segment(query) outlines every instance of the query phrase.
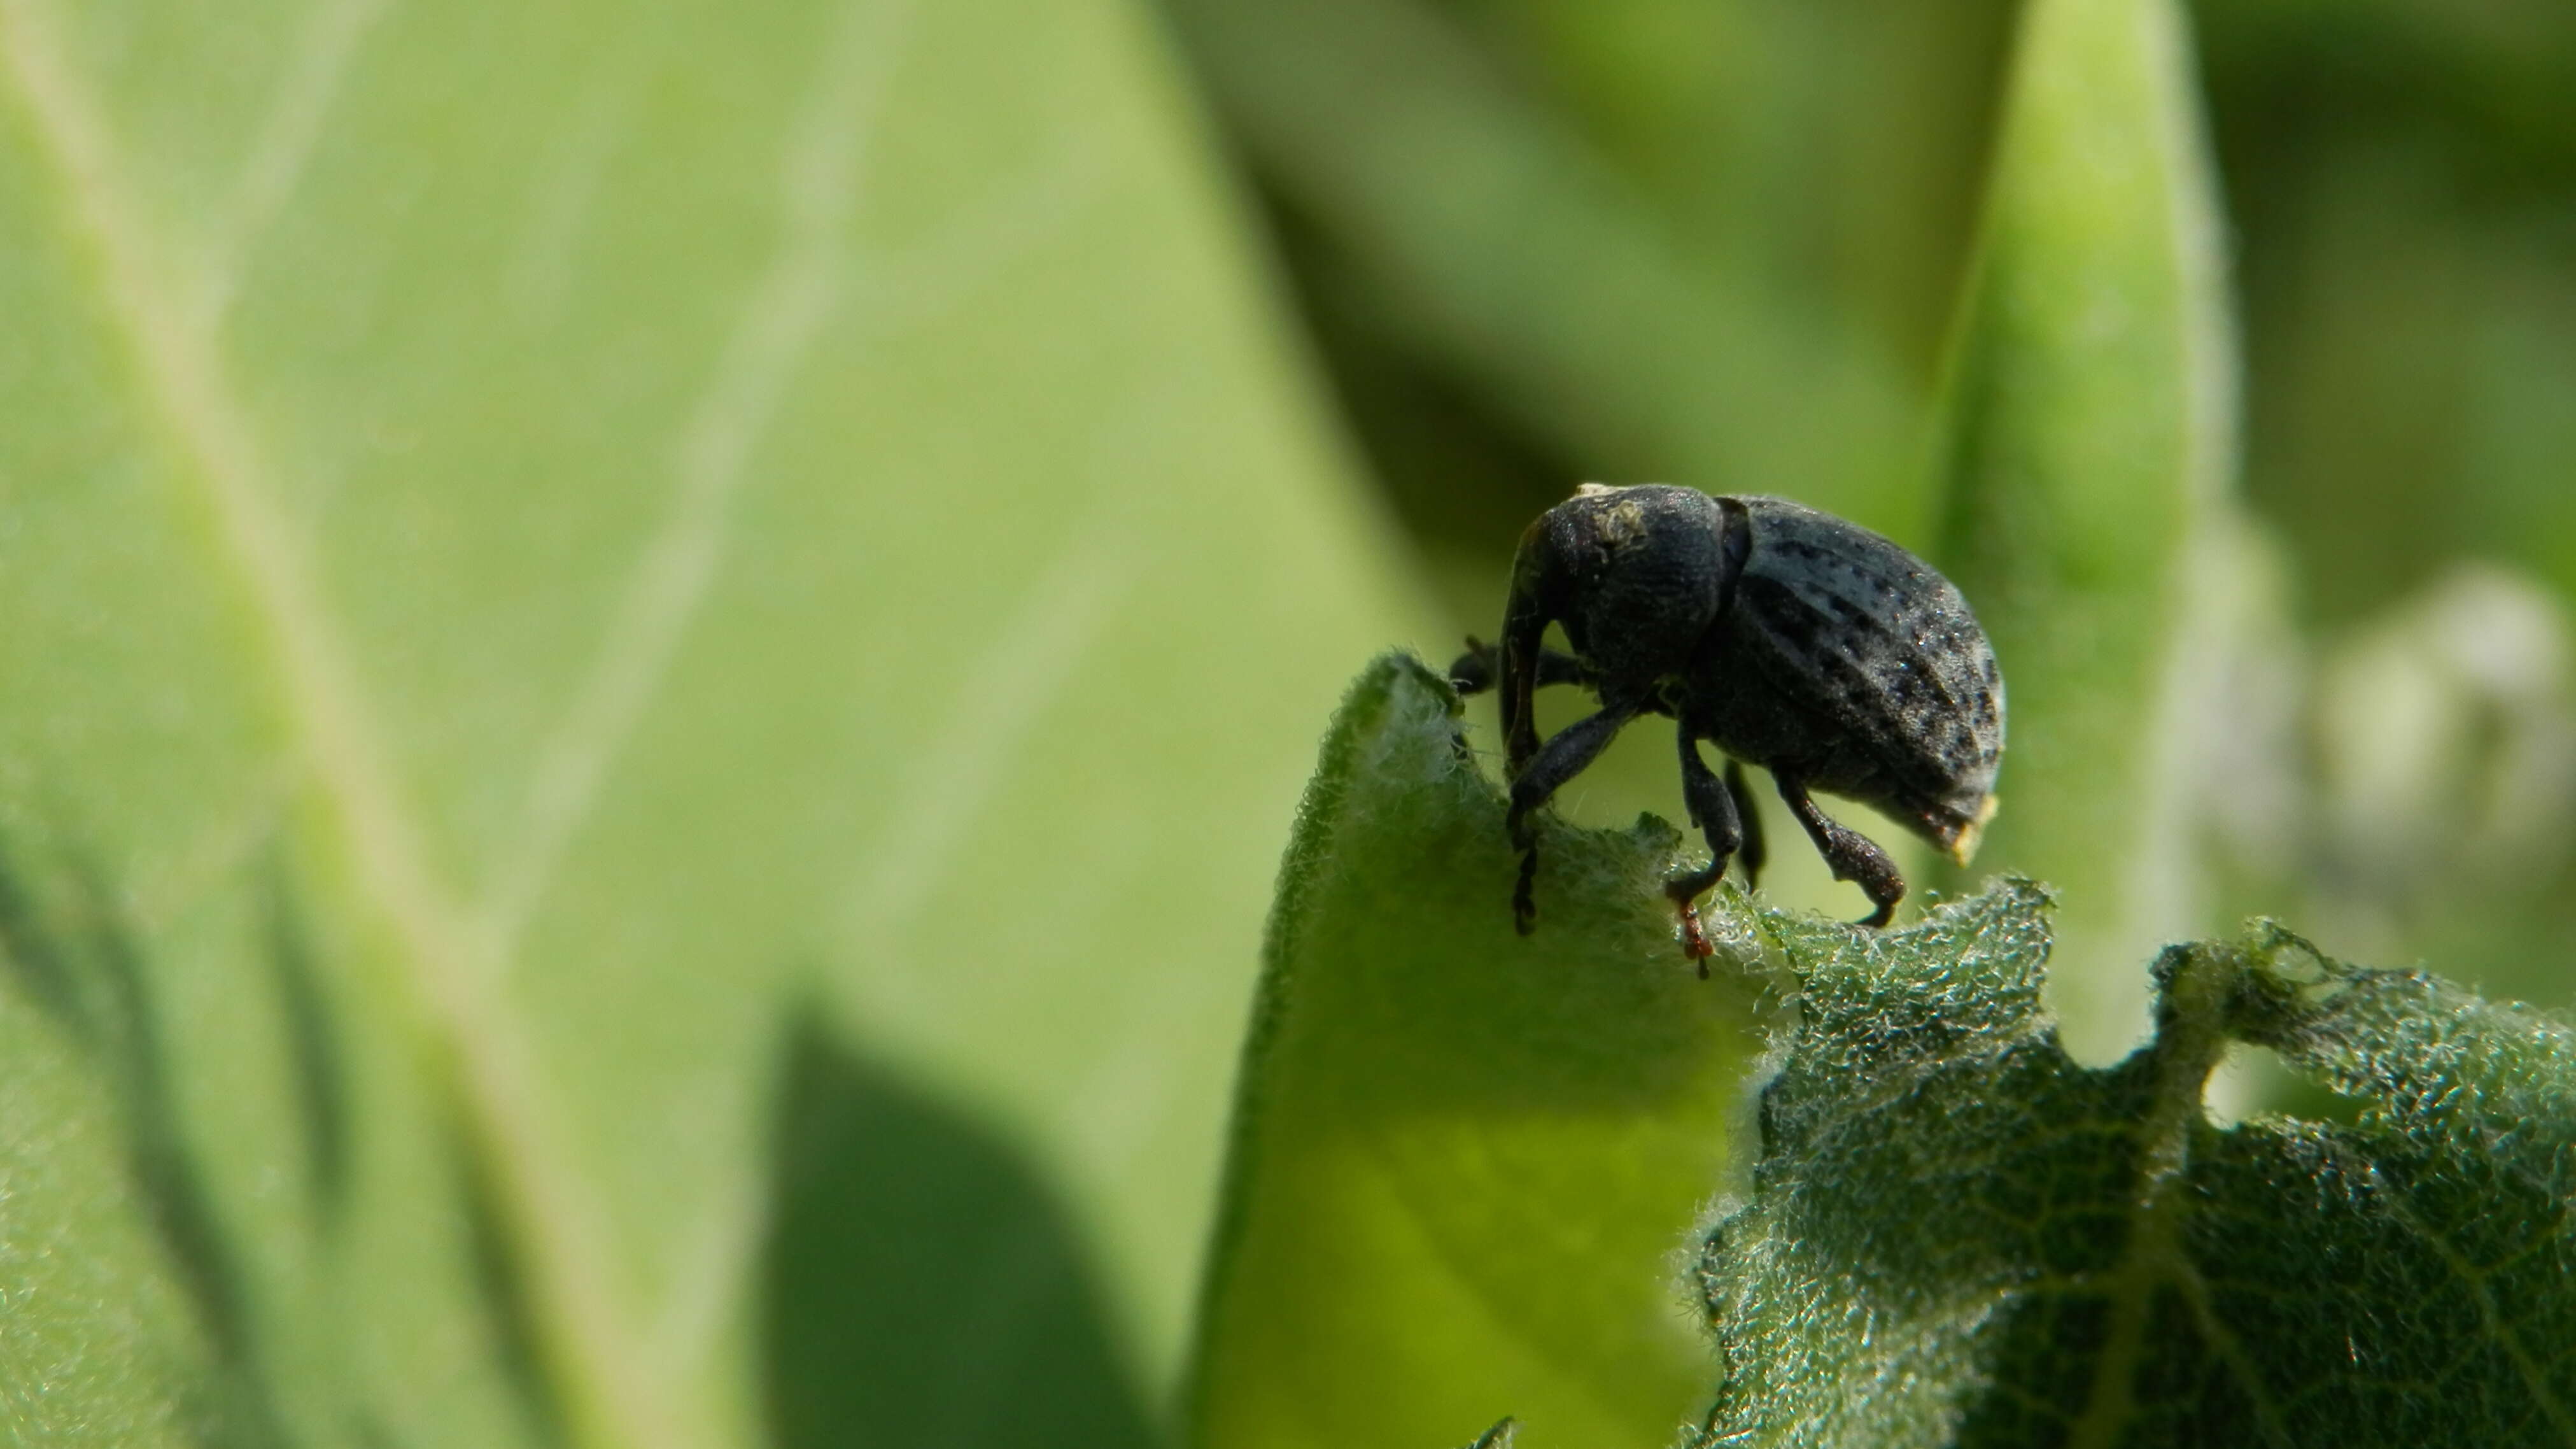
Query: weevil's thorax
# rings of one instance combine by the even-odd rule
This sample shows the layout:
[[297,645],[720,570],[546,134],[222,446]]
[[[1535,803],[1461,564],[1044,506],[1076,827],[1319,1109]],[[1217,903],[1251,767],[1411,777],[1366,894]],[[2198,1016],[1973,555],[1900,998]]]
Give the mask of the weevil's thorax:
[[1730,549],[1728,512],[1720,500],[1690,488],[1656,485],[1615,488],[1590,485],[1540,519],[1544,542],[1533,558],[1535,573],[1515,586],[1543,589],[1576,654],[1590,666],[1604,688],[1652,695],[1687,669],[1701,637],[1727,604],[1744,548],[1739,538]]

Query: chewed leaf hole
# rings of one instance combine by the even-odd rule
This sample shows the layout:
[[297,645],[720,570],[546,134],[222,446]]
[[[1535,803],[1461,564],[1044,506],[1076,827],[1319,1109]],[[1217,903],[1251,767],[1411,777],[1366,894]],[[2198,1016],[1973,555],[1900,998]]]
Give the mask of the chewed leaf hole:
[[2227,1128],[2261,1116],[2346,1125],[2358,1122],[2366,1106],[2361,1100],[2338,1091],[2286,1062],[2273,1048],[2239,1042],[2231,1043],[2219,1067],[2211,1073],[2204,1091],[2204,1106],[2212,1120]]

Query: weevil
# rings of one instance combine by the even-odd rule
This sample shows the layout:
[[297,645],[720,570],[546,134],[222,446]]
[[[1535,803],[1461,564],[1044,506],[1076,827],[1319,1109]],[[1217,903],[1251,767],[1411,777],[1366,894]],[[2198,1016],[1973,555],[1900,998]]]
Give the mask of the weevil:
[[[1957,587],[1919,558],[1874,532],[1789,500],[1759,495],[1713,496],[1688,487],[1586,485],[1528,526],[1515,557],[1499,652],[1472,639],[1450,674],[1462,694],[1499,687],[1510,788],[1506,830],[1521,859],[1511,904],[1519,933],[1534,929],[1537,844],[1531,816],[1643,713],[1676,720],[1684,804],[1712,854],[1707,867],[1669,880],[1666,892],[1682,916],[1686,951],[1708,969],[1695,904],[1741,852],[1750,878],[1764,862],[1758,822],[1738,761],[1763,767],[1837,879],[1858,884],[1875,908],[1860,924],[1884,928],[1908,887],[1890,856],[1872,840],[1826,816],[1811,797],[1816,790],[1872,806],[1965,864],[1992,814],[2005,725],[2005,689],[1990,643]],[[1572,683],[1592,691],[1601,708],[1541,743],[1531,707],[1538,686]],[[1698,752],[1704,740],[1729,757],[1724,781]],[[1572,655],[1541,647],[1549,624],[1563,627]]]

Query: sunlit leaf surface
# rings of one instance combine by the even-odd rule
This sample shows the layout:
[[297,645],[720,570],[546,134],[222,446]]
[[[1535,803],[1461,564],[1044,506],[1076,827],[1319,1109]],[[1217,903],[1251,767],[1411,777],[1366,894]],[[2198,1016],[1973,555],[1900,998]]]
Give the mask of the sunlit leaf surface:
[[[1746,975],[1735,963],[1700,981],[1679,949],[1660,882],[1681,844],[1668,825],[1644,820],[1632,831],[1544,830],[1535,934],[1516,936],[1509,903],[1517,863],[1503,832],[1503,798],[1470,755],[1454,694],[1417,659],[1383,658],[1355,683],[1325,747],[1281,875],[1256,1033],[1247,1051],[1228,1199],[1204,1321],[1196,1422],[1209,1447],[1456,1443],[1461,1427],[1516,1414],[1527,1446],[1663,1447],[1706,1395],[1707,1346],[1680,1311],[1679,1255],[1721,1179],[1730,1120],[1743,1115],[1746,1068],[1759,1051]],[[1730,887],[1707,907],[1712,928],[1742,941],[1751,919]]]
[[1413,631],[1408,607],[1263,312],[1152,30],[1122,4],[409,5],[383,0],[184,5],[0,0],[0,1181],[0,1438],[401,1444],[849,1442],[1017,1442],[1039,1395],[1056,1442],[1136,1443],[1159,1418],[1210,1206],[1228,1072],[1251,984],[1263,893],[1322,711],[1349,659]]

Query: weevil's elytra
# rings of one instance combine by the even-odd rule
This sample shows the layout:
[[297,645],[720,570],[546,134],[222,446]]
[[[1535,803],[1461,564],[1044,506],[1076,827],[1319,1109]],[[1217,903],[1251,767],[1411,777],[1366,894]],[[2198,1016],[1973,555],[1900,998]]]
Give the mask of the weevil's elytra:
[[[1513,908],[1523,934],[1534,924],[1535,839],[1528,818],[1641,713],[1676,719],[1685,805],[1713,853],[1708,867],[1668,883],[1693,956],[1706,957],[1694,904],[1741,851],[1749,879],[1762,864],[1758,825],[1736,761],[1764,766],[1837,878],[1858,883],[1876,907],[1864,924],[1885,926],[1907,886],[1881,847],[1823,814],[1811,790],[1872,805],[1965,863],[1995,806],[1993,789],[2004,738],[2004,687],[1989,642],[1957,588],[1921,560],[1875,533],[1783,498],[1711,495],[1663,484],[1614,489],[1589,483],[1529,526],[1516,557],[1499,655],[1473,640],[1451,673],[1463,693],[1499,686],[1512,785],[1508,827],[1523,858]],[[1602,709],[1540,743],[1531,706],[1536,687],[1580,683],[1597,695]],[[1703,740],[1731,757],[1723,782],[1697,751]],[[1572,656],[1540,648],[1548,624],[1564,627]]]

